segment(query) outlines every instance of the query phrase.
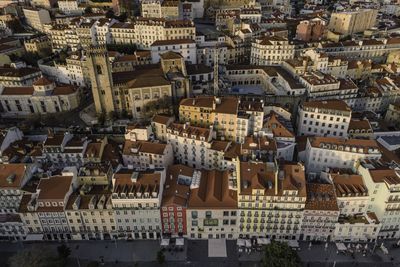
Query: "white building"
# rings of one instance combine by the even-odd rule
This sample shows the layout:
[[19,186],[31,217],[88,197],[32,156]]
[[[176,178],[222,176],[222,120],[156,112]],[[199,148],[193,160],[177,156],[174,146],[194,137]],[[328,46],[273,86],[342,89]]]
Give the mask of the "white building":
[[250,63],[254,65],[266,65],[281,64],[285,60],[294,58],[294,45],[290,43],[288,39],[282,37],[274,36],[269,37],[264,37],[256,40],[252,43]]
[[34,29],[40,31],[44,31],[44,24],[50,24],[51,22],[51,18],[48,10],[44,9],[27,8],[23,8],[23,12],[26,20],[26,23]]
[[2,106],[4,111],[3,116],[12,117],[20,117],[18,116],[26,117],[35,114],[41,114],[58,113],[73,110],[79,106],[80,98],[79,91],[77,87],[70,85],[57,85],[53,82],[43,77],[34,82],[33,86],[19,87],[4,87],[0,89],[0,103]]
[[177,40],[158,40],[151,44],[151,55],[152,63],[155,64],[160,62],[160,54],[168,51],[172,51],[181,54],[185,62],[189,62],[191,64],[197,64],[197,55],[196,42],[192,39],[179,39]]
[[115,214],[115,217],[118,234],[118,238],[133,239],[155,239],[160,238],[162,229],[161,224],[160,210],[164,184],[165,180],[165,169],[158,171],[151,170],[140,172],[127,169],[120,169],[113,175],[113,184],[112,203]]
[[326,169],[327,168],[352,168],[355,162],[364,159],[376,160],[381,158],[381,153],[378,145],[375,140],[347,139],[330,137],[309,137],[307,141],[304,157],[301,159],[305,164],[307,172],[318,172]]
[[297,122],[297,135],[329,136],[334,137],[347,137],[348,129],[351,118],[351,109],[343,100],[326,100],[322,101],[311,101],[305,102],[301,105],[299,107]]
[[382,226],[379,233],[379,238],[400,238],[400,233],[399,229],[400,217],[398,211],[400,204],[400,175],[397,170],[391,169],[388,167],[382,166],[376,161],[362,161],[356,168],[358,172],[363,178],[365,184],[368,189],[370,197],[370,201],[367,210],[375,213]]

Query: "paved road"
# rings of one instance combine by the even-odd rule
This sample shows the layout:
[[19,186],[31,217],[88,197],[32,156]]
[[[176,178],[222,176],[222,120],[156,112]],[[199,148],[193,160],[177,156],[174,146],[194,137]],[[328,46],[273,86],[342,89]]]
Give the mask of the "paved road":
[[[92,261],[99,261],[102,257],[106,263],[104,266],[159,266],[156,260],[157,252],[160,250],[159,241],[151,240],[141,240],[132,242],[120,241],[116,243],[112,241],[71,241],[66,244],[71,248],[71,255],[68,266],[85,266]],[[300,244],[301,249],[298,253],[305,266],[309,267],[322,266],[330,267],[334,265],[337,267],[346,267],[365,266],[369,267],[388,266],[400,266],[400,249],[392,249],[389,243],[385,242],[386,247],[389,248],[389,255],[384,255],[378,247],[374,252],[369,251],[365,257],[361,252],[354,253],[354,257],[350,254],[337,254],[335,243],[330,243],[327,249],[325,249],[325,244],[312,245],[309,249],[309,243],[304,242]],[[228,258],[208,258],[208,242],[204,240],[185,240],[185,246],[181,249],[169,249],[165,250],[165,255],[167,263],[165,266],[197,266],[201,267],[208,266],[260,266],[260,261],[262,257],[262,252],[240,253],[238,252],[235,241],[226,241]],[[0,266],[6,266],[7,259],[14,253],[23,249],[27,250],[35,246],[56,253],[56,248],[61,244],[57,242],[45,243],[0,243]],[[374,245],[370,245],[371,250]]]

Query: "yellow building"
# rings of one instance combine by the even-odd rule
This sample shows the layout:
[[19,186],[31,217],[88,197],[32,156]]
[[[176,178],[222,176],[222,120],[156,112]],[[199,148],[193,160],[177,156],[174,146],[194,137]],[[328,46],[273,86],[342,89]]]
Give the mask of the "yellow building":
[[48,55],[51,54],[51,50],[52,48],[50,39],[46,36],[39,36],[25,41],[24,44],[26,52],[36,54],[43,57]]
[[354,33],[362,32],[370,28],[374,27],[378,13],[378,10],[374,9],[361,9],[359,10],[349,11],[337,13],[332,13],[328,28],[331,31],[345,35],[350,35]]
[[191,124],[203,127],[213,125],[218,137],[230,140],[236,140],[236,134],[238,115],[238,108],[239,100],[235,97],[226,97],[202,96],[204,97],[188,98],[182,100],[179,107],[179,117],[181,122],[190,122]]

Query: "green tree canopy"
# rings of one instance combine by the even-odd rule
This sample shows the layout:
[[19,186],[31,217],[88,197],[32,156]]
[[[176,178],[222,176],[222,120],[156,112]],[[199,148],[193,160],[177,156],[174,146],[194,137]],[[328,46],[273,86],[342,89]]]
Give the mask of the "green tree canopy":
[[262,262],[264,267],[300,267],[301,265],[300,259],[297,253],[286,244],[288,243],[280,242],[273,241],[265,247],[264,256]]

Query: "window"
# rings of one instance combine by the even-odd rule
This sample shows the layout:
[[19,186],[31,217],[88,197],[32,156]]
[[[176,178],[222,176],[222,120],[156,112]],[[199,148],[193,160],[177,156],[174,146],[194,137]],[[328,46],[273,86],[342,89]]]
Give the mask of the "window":
[[197,211],[193,211],[191,212],[192,218],[193,219],[197,219],[198,217],[198,212]]
[[96,70],[97,74],[102,74],[102,70],[101,65],[96,65]]
[[206,218],[211,218],[212,214],[212,212],[210,211],[206,211]]

